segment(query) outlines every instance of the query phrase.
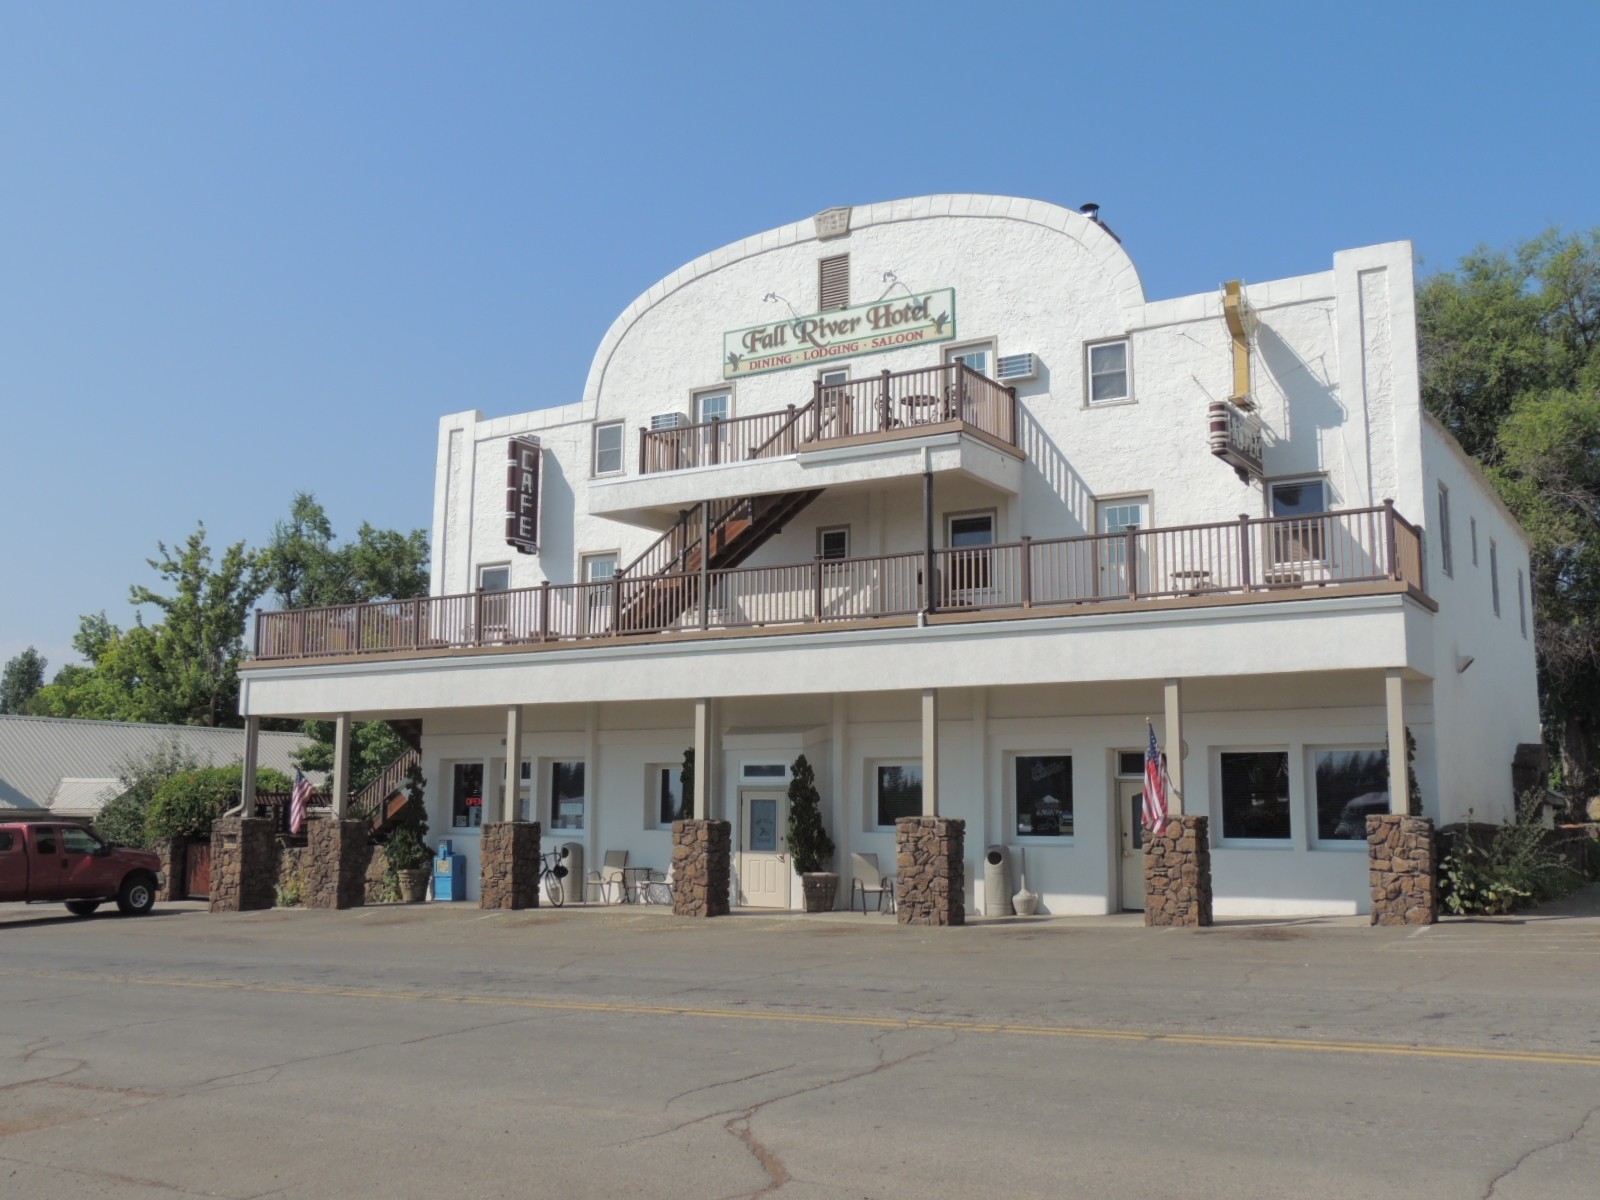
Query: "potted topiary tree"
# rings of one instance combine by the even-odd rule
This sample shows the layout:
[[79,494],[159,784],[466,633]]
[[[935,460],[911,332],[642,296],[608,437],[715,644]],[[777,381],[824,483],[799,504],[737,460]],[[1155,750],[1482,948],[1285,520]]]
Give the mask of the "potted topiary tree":
[[814,771],[803,753],[792,763],[788,797],[788,825],[786,844],[794,869],[801,878],[804,895],[804,912],[830,911],[834,908],[839,879],[838,874],[824,869],[831,864],[835,846],[823,824],[820,808],[821,799],[815,784]]
[[419,766],[412,765],[406,783],[408,800],[396,829],[391,833],[387,846],[388,867],[394,874],[398,892],[403,903],[418,903],[426,898],[431,852],[425,841],[428,830],[423,793],[425,782]]

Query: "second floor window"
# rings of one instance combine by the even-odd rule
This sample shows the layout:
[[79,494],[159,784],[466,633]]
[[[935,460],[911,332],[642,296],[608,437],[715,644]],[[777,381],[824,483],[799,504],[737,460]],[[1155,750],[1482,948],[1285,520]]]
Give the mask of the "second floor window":
[[841,560],[849,557],[849,529],[846,525],[841,527],[819,528],[817,532],[817,555],[824,560]]
[[622,421],[596,425],[594,435],[594,460],[593,471],[595,475],[620,474],[623,469],[623,435],[624,427]]
[[946,353],[946,362],[950,364],[961,363],[979,374],[988,375],[991,361],[991,349],[987,346],[957,348]]
[[478,590],[488,592],[510,590],[510,565],[487,565],[479,568]]
[[1439,541],[1443,571],[1448,576],[1453,575],[1453,564],[1450,521],[1449,492],[1445,485],[1441,483],[1439,487],[1438,501],[1440,526],[1439,533]]
[[1131,399],[1129,360],[1129,342],[1125,339],[1087,346],[1088,403],[1092,405],[1114,403]]

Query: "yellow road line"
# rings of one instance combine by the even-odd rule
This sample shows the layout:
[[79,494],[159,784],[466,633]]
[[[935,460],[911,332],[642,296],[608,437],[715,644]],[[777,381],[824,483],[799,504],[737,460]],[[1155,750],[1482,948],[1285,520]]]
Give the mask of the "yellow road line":
[[1435,1059],[1600,1067],[1600,1055],[1549,1051],[1516,1051],[1466,1047],[1423,1046],[1389,1043],[1203,1034],[1130,1029],[1101,1029],[985,1022],[916,1017],[880,1017],[770,1010],[732,1009],[491,996],[475,996],[437,992],[254,983],[219,980],[173,979],[86,973],[0,969],[0,976],[180,989],[228,991],[404,1002],[425,1002],[555,1012],[594,1013],[839,1026],[894,1030],[926,1030],[1032,1037],[1171,1044],[1205,1047],[1393,1056]]

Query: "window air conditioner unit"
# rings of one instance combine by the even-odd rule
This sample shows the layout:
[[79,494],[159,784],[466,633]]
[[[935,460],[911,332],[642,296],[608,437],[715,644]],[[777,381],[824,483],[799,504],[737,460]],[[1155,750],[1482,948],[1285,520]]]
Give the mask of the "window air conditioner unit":
[[679,428],[687,426],[689,422],[687,414],[680,412],[670,412],[652,415],[650,419],[650,431],[659,431]]
[[1028,380],[1037,377],[1038,365],[1035,355],[1030,352],[999,357],[997,361],[997,376],[1000,381]]

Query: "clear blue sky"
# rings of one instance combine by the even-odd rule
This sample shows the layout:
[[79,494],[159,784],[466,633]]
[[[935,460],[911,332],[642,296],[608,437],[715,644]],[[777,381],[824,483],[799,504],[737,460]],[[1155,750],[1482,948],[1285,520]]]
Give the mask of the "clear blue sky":
[[410,529],[429,525],[437,416],[473,406],[495,417],[577,399],[597,343],[617,312],[664,274],[726,242],[839,205],[939,192],[989,192],[1102,205],[1156,298],[1328,268],[1334,249],[1408,237],[1434,270],[1481,243],[1504,246],[1551,226],[1600,226],[1600,4],[870,4],[44,3],[0,1],[0,659],[34,643],[60,667],[81,613],[103,609],[126,625],[128,584],[156,581],[144,560],[204,520],[214,543],[264,540],[298,488],[315,492],[342,534],[363,522]]

